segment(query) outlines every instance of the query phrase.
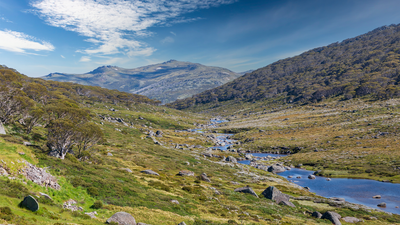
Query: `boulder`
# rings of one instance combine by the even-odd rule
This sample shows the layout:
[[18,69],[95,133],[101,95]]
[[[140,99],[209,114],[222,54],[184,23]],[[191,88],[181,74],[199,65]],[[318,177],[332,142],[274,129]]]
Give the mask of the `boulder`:
[[293,178],[293,176],[288,176],[288,178]]
[[0,176],[9,176],[9,174],[4,168],[0,167]]
[[180,204],[179,201],[175,200],[171,200],[171,203],[178,204],[179,205]]
[[236,157],[235,159],[233,156],[228,156],[225,160],[225,161],[235,163],[237,163]]
[[133,216],[128,213],[124,212],[117,212],[106,221],[106,223],[116,222],[117,223],[120,225],[137,225],[137,224]]
[[3,125],[1,121],[0,122],[0,134],[1,134],[5,135],[6,133],[6,132]]
[[319,219],[323,216],[322,215],[320,212],[316,211],[312,213],[312,216]]
[[245,186],[247,187],[236,188],[234,191],[236,192],[247,193],[252,195],[258,198],[258,195],[253,191],[251,187]]
[[194,172],[186,170],[183,170],[179,172],[178,175],[181,176],[194,176],[195,175]]
[[29,195],[28,197],[27,195],[21,203],[21,206],[27,209],[32,211],[33,212],[37,211],[39,209],[39,205],[35,198],[33,198],[33,197]]
[[273,165],[268,168],[268,172],[277,173],[283,172],[287,170],[282,166],[278,165]]
[[186,223],[184,222],[182,222],[177,225],[186,225]]
[[327,178],[326,181],[331,181],[331,178]]
[[270,199],[274,201],[279,204],[282,201],[289,201],[289,196],[281,192],[276,188],[273,186],[271,186],[267,188],[262,192],[262,194],[265,198]]
[[113,154],[109,152],[108,151],[107,156],[113,156]]
[[380,203],[376,206],[381,207],[386,207],[386,203],[384,202]]
[[310,175],[309,174],[308,179],[316,179],[315,175]]
[[151,225],[149,224],[144,223],[140,222],[136,224],[139,225]]
[[207,177],[208,176],[204,173],[200,175],[200,179],[207,182],[211,182],[211,180]]
[[141,171],[141,173],[145,173],[146,174],[159,176],[159,174],[151,170],[143,170],[145,171]]
[[354,217],[345,217],[343,218],[342,219],[342,220],[348,223],[356,223],[364,221]]
[[380,199],[381,197],[381,195],[376,195],[371,198]]
[[339,221],[341,218],[341,217],[338,213],[330,211],[328,211],[324,213],[321,218],[323,219],[327,219],[331,221],[333,224],[337,225],[341,225],[341,222]]

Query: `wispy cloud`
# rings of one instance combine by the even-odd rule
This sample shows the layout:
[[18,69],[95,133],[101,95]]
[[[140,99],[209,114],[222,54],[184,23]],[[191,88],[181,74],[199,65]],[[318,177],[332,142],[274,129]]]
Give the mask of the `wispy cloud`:
[[61,58],[65,59],[65,58],[62,54],[61,56],[60,54]]
[[55,49],[53,45],[47,42],[39,40],[38,39],[20,32],[13,31],[7,30],[1,31],[0,29],[0,49],[1,49],[13,52],[24,53],[32,54],[31,52],[27,52],[27,50],[40,51],[52,51]]
[[14,23],[6,18],[2,17],[0,18],[3,22],[4,21],[8,23]]
[[160,41],[162,44],[167,44],[174,43],[175,40],[173,40],[175,39],[169,36],[168,36],[166,37]]
[[180,16],[195,10],[219,6],[223,4],[230,4],[238,0],[171,0],[167,1],[161,0],[61,0],[38,0],[31,3],[37,14],[52,26],[64,28],[66,30],[76,32],[83,36],[88,37],[87,41],[93,43],[93,48],[85,49],[80,52],[93,55],[108,55],[122,53],[131,56],[143,55],[147,56],[152,54],[156,50],[145,43],[139,40],[139,38],[150,35],[148,28],[156,26],[167,26],[175,23],[190,22],[202,18],[187,18]]
[[78,61],[83,62],[90,62],[91,60],[91,58],[87,56],[82,56],[80,60]]

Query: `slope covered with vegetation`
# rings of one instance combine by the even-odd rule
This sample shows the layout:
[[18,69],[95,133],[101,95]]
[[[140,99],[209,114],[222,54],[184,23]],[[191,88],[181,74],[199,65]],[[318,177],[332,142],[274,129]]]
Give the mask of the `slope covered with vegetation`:
[[[220,158],[235,154],[227,152],[212,151],[216,157],[204,158],[206,147],[212,146],[207,129],[204,134],[185,131],[190,128],[196,128],[195,124],[205,124],[209,118],[159,106],[156,102],[144,97],[92,87],[29,78],[12,69],[2,67],[0,74],[2,88],[1,103],[11,109],[0,113],[7,135],[0,135],[0,224],[103,224],[114,212],[124,211],[133,215],[137,222],[143,222],[149,224],[177,224],[183,221],[188,225],[217,224],[330,224],[330,220],[318,219],[311,216],[312,211],[335,211],[344,216],[353,216],[364,219],[367,224],[390,224],[400,220],[398,216],[376,211],[356,210],[349,206],[339,208],[329,205],[326,199],[317,204],[304,198],[292,199],[295,207],[280,205],[263,197],[260,193],[267,187],[272,185],[292,196],[317,197],[316,195],[271,173],[238,164],[221,162]],[[46,171],[55,177],[60,188],[56,189],[33,181],[23,174],[27,172],[27,163],[34,164],[41,172]],[[29,194],[38,200],[40,208],[34,213],[18,205]],[[249,185],[260,197],[233,191],[236,188]],[[81,209],[73,211],[64,206],[72,198]],[[195,176],[176,176],[182,170],[194,171]],[[159,176],[140,172],[149,169],[157,172]],[[206,173],[211,182],[200,179],[202,173]],[[97,212],[94,219],[85,213]],[[61,131],[71,138],[56,134]],[[59,152],[62,147],[69,146],[63,151]],[[151,133],[158,131],[157,137]],[[59,154],[48,155],[55,151]],[[83,137],[97,137],[92,139]]]
[[196,95],[191,98],[176,101],[168,106],[179,109],[183,109],[211,102],[213,106],[218,106],[218,103],[231,100],[239,102],[254,101],[273,98],[278,99],[282,98],[287,102],[299,102],[303,103],[316,102],[332,97],[339,97],[343,100],[369,95],[376,99],[387,99],[400,96],[400,89],[398,85],[400,78],[400,25],[383,26],[360,36],[305,52],[297,56],[281,60],[238,78],[220,87],[215,88]]

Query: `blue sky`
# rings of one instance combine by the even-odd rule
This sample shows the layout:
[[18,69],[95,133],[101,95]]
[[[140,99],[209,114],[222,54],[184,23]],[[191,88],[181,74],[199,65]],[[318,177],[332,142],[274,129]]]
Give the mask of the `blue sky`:
[[76,73],[85,73],[103,65],[112,65],[128,68],[133,68],[166,61],[171,59],[200,63],[206,65],[224,67],[236,72],[260,68],[280,59],[296,55],[313,48],[326,45],[362,34],[381,26],[400,23],[400,0],[354,0],[350,1],[336,0],[295,0],[291,1],[279,0],[161,0],[0,0],[0,64],[17,69],[20,72],[32,77],[43,76],[53,72]]

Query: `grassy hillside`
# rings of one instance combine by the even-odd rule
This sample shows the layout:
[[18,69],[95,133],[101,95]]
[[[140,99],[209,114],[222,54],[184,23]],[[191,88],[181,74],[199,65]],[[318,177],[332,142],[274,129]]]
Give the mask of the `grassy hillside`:
[[297,56],[281,60],[236,79],[220,87],[209,90],[186,99],[176,101],[168,106],[179,109],[185,109],[212,102],[212,106],[218,107],[219,103],[226,101],[237,101],[241,102],[254,101],[261,101],[265,99],[282,99],[286,102],[297,102],[306,103],[323,101],[328,98],[337,97],[342,100],[346,100],[369,95],[376,99],[388,99],[400,96],[400,90],[398,86],[400,79],[399,67],[400,63],[400,24],[382,27],[360,36],[305,52]]
[[[135,100],[125,102],[126,96],[134,96],[114,91],[112,97],[103,92],[104,98],[75,94],[74,90],[93,90],[89,87],[30,79],[7,68],[3,68],[1,78],[8,74],[21,78],[19,83],[11,82],[8,86],[21,90],[32,82],[39,82],[50,92],[48,101],[35,100],[37,106],[51,104],[58,101],[70,100],[70,105],[78,104],[80,109],[90,111],[90,121],[100,127],[104,134],[104,138],[83,154],[77,155],[77,147],[72,147],[73,153],[68,153],[63,160],[48,155],[50,150],[47,146],[48,129],[49,123],[44,120],[33,127],[30,133],[26,133],[26,126],[20,123],[20,114],[16,114],[4,124],[8,135],[0,136],[0,150],[1,166],[9,175],[0,176],[0,224],[104,224],[107,219],[116,212],[125,211],[134,216],[137,222],[143,222],[149,224],[177,224],[183,221],[190,225],[215,224],[330,224],[329,220],[315,219],[310,214],[316,210],[323,212],[329,210],[338,212],[343,216],[353,216],[364,219],[367,224],[392,224],[400,220],[399,216],[376,211],[354,210],[351,205],[339,208],[323,203],[316,203],[305,200],[290,200],[295,204],[295,208],[278,204],[259,195],[267,187],[273,185],[285,193],[295,197],[301,196],[318,197],[314,194],[271,173],[238,164],[222,163],[219,158],[206,158],[202,156],[206,149],[193,147],[194,145],[211,146],[207,128],[205,134],[182,131],[191,128],[196,128],[195,124],[206,124],[209,118],[197,114],[187,113],[146,103],[150,100],[138,96],[144,103]],[[50,172],[56,179],[61,188],[57,190],[37,184],[26,178],[22,173],[25,168],[25,160]],[[39,200],[40,210],[34,213],[18,206],[24,197],[30,194]],[[62,207],[63,203],[70,199],[74,199],[83,210],[73,212]],[[232,191],[237,187],[250,186],[261,198]],[[155,137],[157,141],[147,138],[149,131],[163,131],[162,137]],[[194,172],[195,176],[176,176],[180,170],[189,170]],[[146,168],[157,172],[160,176],[148,175],[140,172]],[[212,182],[207,182],[198,178],[201,173],[206,173]],[[97,217],[93,219],[83,213],[97,211]],[[213,151],[213,154],[222,156],[235,155],[230,153]],[[49,195],[53,200],[44,198],[39,192]],[[22,97],[37,96],[21,93]],[[104,205],[100,207],[94,203],[99,201]],[[181,144],[181,148],[175,148],[176,144]],[[179,205],[170,201],[177,200]]]

